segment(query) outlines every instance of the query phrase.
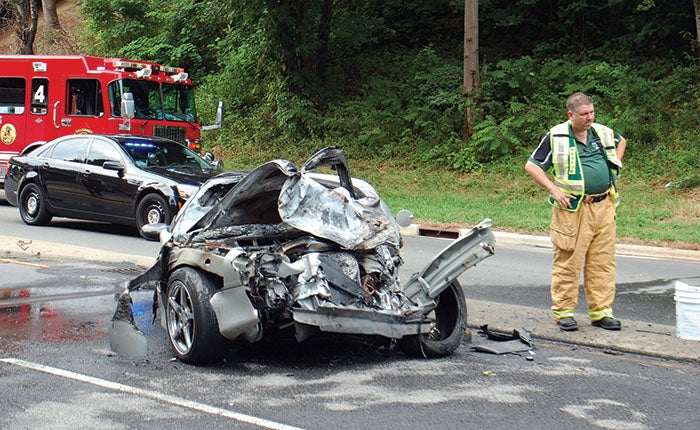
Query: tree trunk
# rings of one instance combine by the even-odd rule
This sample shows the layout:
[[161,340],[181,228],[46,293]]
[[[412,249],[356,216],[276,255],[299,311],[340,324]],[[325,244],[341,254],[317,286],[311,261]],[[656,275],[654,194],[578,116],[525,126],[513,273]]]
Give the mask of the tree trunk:
[[696,44],[695,49],[699,60],[700,62],[700,0],[693,0],[695,17],[696,31]]
[[324,0],[323,3],[321,13],[321,17],[318,36],[320,45],[317,52],[316,67],[316,72],[319,78],[323,81],[328,62],[328,47],[331,25],[333,6],[333,0]]
[[479,48],[478,35],[478,0],[465,0],[464,27],[464,58],[463,95],[467,100],[465,112],[463,135],[463,141],[467,142],[470,138],[473,132],[474,115],[473,104],[473,97],[478,90],[480,85],[478,69],[479,65],[478,60],[478,52]]
[[299,51],[299,60],[301,74],[305,82],[312,73],[313,69],[311,58],[309,54],[308,45],[309,44],[307,30],[305,25],[307,8],[306,3],[302,0],[295,1],[296,7],[296,27],[299,32],[299,45],[301,48]]
[[16,3],[17,26],[15,30],[19,45],[19,52],[24,55],[33,55],[33,46],[37,31],[39,10],[41,6],[41,0],[23,0]]
[[57,0],[42,0],[43,9],[44,15],[44,21],[48,28],[56,30],[61,30],[56,6]]

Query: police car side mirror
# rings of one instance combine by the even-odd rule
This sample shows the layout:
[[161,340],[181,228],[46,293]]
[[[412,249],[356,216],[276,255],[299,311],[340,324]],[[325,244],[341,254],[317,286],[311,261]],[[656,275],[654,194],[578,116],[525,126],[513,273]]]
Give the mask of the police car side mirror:
[[102,166],[104,169],[116,171],[119,177],[121,177],[124,175],[125,167],[123,163],[119,161],[105,161]]

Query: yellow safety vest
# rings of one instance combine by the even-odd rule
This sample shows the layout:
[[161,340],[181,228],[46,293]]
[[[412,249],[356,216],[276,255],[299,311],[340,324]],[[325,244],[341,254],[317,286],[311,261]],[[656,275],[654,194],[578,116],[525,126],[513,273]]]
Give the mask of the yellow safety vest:
[[[566,210],[574,211],[578,210],[581,199],[585,193],[583,171],[581,165],[577,147],[575,137],[569,133],[570,127],[570,120],[553,127],[550,131],[550,141],[554,174],[553,183],[563,192],[576,196],[576,199],[572,201],[572,207]],[[617,156],[613,130],[601,124],[593,123],[592,127],[600,139],[604,154],[608,162],[611,179],[610,196],[616,207],[619,203],[619,196],[616,189],[616,178],[622,163]],[[556,203],[550,195],[549,201],[552,205]]]

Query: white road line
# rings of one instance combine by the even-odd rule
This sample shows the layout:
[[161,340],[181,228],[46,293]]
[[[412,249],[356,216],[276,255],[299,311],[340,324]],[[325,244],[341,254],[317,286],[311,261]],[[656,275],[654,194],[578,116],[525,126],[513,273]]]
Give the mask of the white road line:
[[202,412],[223,417],[269,429],[276,430],[302,430],[300,428],[278,423],[260,418],[212,406],[149,390],[142,389],[65,370],[13,358],[1,358],[0,362],[11,364],[57,376],[91,384],[97,386],[140,396]]

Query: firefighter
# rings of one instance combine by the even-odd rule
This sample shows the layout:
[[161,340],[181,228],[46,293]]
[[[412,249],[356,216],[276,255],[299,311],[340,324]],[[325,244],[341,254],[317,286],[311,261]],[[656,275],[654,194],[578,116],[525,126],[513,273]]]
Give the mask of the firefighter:
[[[609,330],[621,330],[621,322],[613,317],[613,304],[615,293],[616,268],[615,253],[616,221],[615,209],[619,202],[616,180],[626,148],[626,139],[604,125],[595,123],[594,103],[590,97],[580,92],[570,96],[566,104],[568,121],[555,126],[546,134],[528,160],[524,168],[537,184],[550,193],[549,201],[552,205],[550,235],[553,245],[553,257],[551,287],[552,313],[561,330],[572,331],[579,329],[573,313],[578,303],[579,285],[582,271],[584,278],[583,284],[592,325]],[[551,168],[552,178],[547,174]]]

